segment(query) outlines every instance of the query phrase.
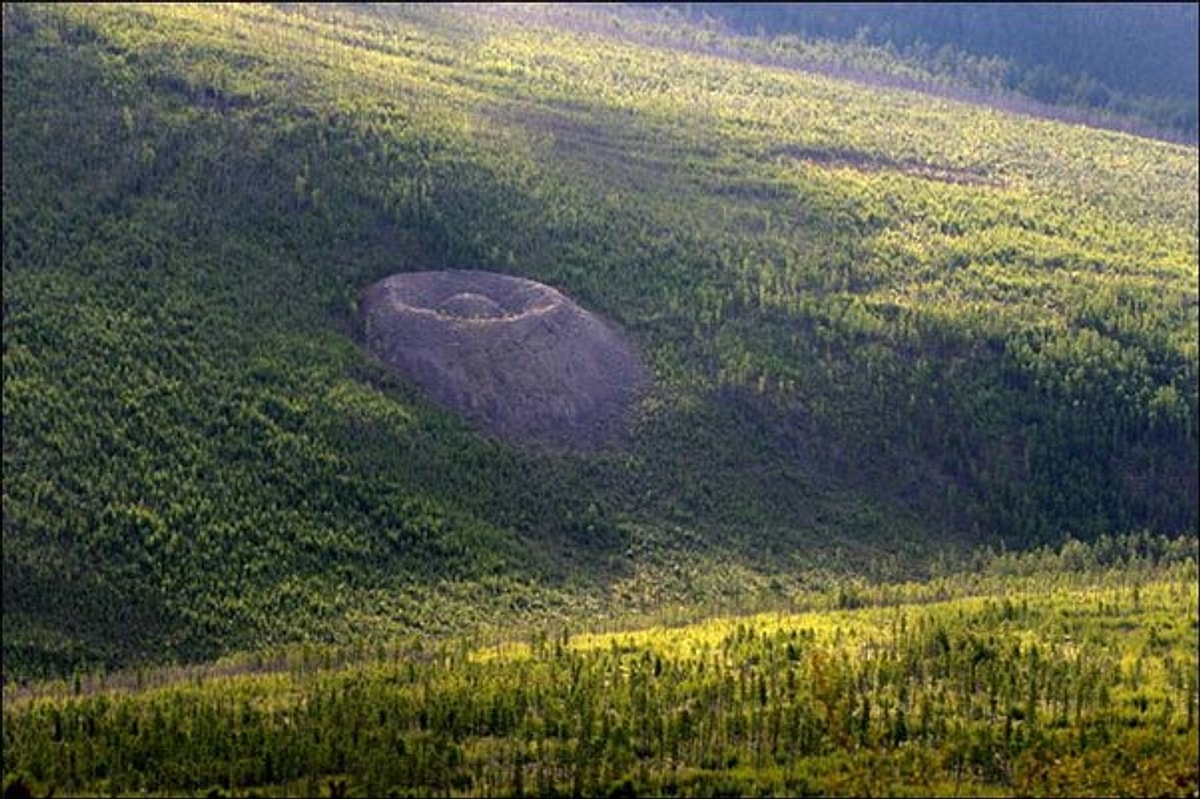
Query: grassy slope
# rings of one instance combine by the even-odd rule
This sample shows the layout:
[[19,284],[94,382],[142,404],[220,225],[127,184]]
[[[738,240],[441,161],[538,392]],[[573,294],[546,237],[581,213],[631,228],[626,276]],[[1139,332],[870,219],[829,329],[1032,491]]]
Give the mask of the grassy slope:
[[[4,7],[4,670],[18,674],[155,657],[195,657],[301,638],[339,640],[461,628],[506,618],[620,611],[669,601],[742,604],[786,595],[841,571],[912,574],[932,548],[1137,528],[1196,528],[1197,167],[1194,150],[825,78],[648,48],[590,33],[424,10],[360,13],[325,8]],[[584,460],[514,450],[480,438],[371,363],[351,342],[354,294],[392,271],[446,265],[509,271],[547,282],[628,327],[653,366],[660,387],[641,409],[632,450]]]

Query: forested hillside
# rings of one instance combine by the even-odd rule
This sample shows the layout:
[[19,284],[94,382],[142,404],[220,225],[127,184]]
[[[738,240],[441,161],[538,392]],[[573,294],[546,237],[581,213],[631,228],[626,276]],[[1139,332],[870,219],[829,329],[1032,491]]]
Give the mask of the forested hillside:
[[[414,630],[434,634],[523,620],[635,613],[675,603],[701,608],[773,606],[800,590],[846,578],[921,578],[938,550],[952,560],[976,546],[1010,547],[1140,530],[1194,535],[1197,523],[1197,170],[1196,149],[823,76],[630,41],[615,11],[420,7],[12,5],[3,10],[3,658],[5,675],[63,674],[76,667],[204,657],[285,642],[382,640]],[[646,358],[655,384],[637,409],[628,446],[585,456],[497,443],[433,404],[362,351],[354,335],[358,292],[394,271],[476,268],[538,279],[623,327]]]
[[1131,116],[1196,141],[1200,68],[1200,13],[1194,3],[1026,3],[1019,6],[1000,3],[704,3],[677,5],[691,17],[721,21],[733,30],[790,43],[832,41],[855,43],[865,53],[873,49],[926,74],[930,79],[1053,103]]
[[[859,74],[864,63],[923,86],[933,63],[870,40],[740,37],[678,13],[610,6],[4,4],[3,9],[3,768],[7,794],[464,795],[995,794],[1196,795],[1197,589],[1200,168],[1195,147],[924,93]],[[586,451],[491,437],[375,358],[367,348],[364,291],[390,275],[476,269],[538,281],[574,319],[605,319],[644,364],[623,436]],[[955,49],[945,64],[984,64]],[[1005,52],[1023,77],[1033,61]]]
[[222,661],[204,668],[128,672],[48,685],[4,697],[4,765],[12,786],[89,795],[152,793],[170,795],[535,796],[1194,796],[1198,786],[1195,551],[1186,541],[1133,537],[979,559],[967,573],[943,575],[923,584],[888,584],[809,594],[790,611],[599,635],[560,624],[494,646],[473,638],[439,642],[405,639],[376,647],[309,646]]

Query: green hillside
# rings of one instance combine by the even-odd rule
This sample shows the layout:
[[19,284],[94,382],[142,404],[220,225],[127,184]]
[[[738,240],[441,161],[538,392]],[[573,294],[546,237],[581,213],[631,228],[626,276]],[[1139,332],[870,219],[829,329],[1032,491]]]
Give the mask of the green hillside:
[[[634,41],[605,14],[416,7],[12,6],[3,10],[3,673],[19,678],[148,661],[195,660],[289,642],[351,643],[545,621],[635,615],[671,605],[704,611],[780,606],[799,593],[843,580],[927,577],[934,557],[968,563],[969,552],[1144,530],[1195,535],[1197,524],[1197,166],[1196,149]],[[355,343],[355,299],[364,287],[395,271],[477,268],[541,280],[623,327],[648,360],[655,388],[638,407],[629,447],[596,454],[552,454],[484,438],[376,363]]]
[[1091,112],[1098,121],[1115,116],[1136,119],[1142,128],[1196,142],[1198,121],[1200,13],[1194,3],[1028,3],[1022,8],[1000,3],[817,3],[736,3],[675,4],[675,10],[723,22],[735,30],[756,34],[777,50],[803,50],[819,43],[851,43],[850,51],[903,65],[929,83],[958,84],[1009,99],[1025,98]]
[[125,672],[5,694],[4,762],[11,786],[83,795],[432,796],[1194,796],[1197,786],[1196,557],[1192,545],[1143,537],[982,559],[967,573],[945,575],[929,583],[879,584],[855,592],[813,593],[790,611],[599,635],[561,626],[496,645],[466,638],[431,645],[418,639],[353,649],[308,646],[184,669]]

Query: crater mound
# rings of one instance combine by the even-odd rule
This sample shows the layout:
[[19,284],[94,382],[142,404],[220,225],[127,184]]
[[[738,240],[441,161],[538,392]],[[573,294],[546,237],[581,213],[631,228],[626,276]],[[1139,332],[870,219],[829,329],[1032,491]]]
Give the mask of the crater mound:
[[439,304],[439,310],[445,315],[462,318],[494,318],[506,316],[504,309],[491,299],[482,295],[470,292],[463,292],[450,297]]
[[600,447],[618,440],[624,430],[626,413],[648,376],[633,348],[616,328],[584,309],[552,287],[526,279],[482,271],[458,270],[395,274],[365,289],[359,304],[367,349],[402,375],[421,386],[436,403],[460,413],[485,430],[508,440],[562,447]]

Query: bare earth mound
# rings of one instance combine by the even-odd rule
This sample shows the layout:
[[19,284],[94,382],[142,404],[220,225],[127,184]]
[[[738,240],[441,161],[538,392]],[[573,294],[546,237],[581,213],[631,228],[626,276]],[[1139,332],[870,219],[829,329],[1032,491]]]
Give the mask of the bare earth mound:
[[600,447],[621,437],[626,413],[647,375],[633,350],[617,330],[552,288],[530,280],[482,271],[440,271],[396,274],[374,284],[363,293],[360,304],[367,348],[405,377],[421,385],[434,401],[463,415],[487,431],[507,439],[559,446]]

